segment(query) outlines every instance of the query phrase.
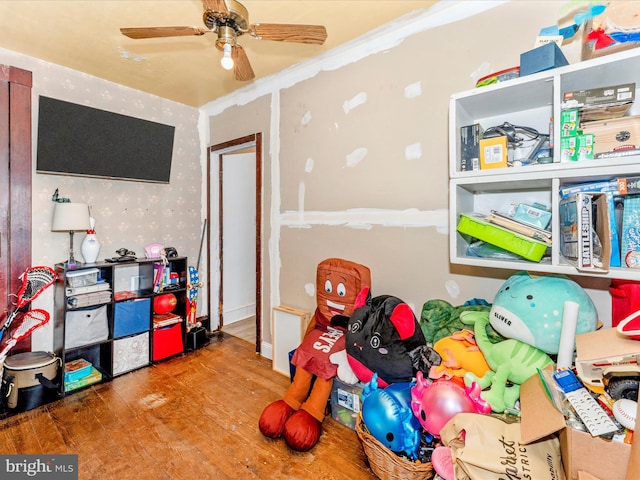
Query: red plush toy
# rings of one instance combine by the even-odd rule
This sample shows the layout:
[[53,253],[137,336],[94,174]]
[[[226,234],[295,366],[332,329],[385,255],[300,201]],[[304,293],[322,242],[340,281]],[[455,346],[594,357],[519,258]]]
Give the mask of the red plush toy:
[[[263,411],[259,420],[259,428],[263,435],[272,438],[283,437],[290,448],[299,451],[306,451],[315,446],[321,435],[326,405],[330,396],[333,380],[337,373],[337,365],[331,362],[329,357],[334,353],[345,349],[346,319],[353,313],[356,300],[359,293],[364,286],[370,287],[370,271],[367,267],[350,261],[337,258],[330,258],[319,263],[317,268],[316,289],[317,307],[300,345],[292,358],[292,364],[296,366],[296,372],[290,386],[282,399],[269,404]],[[340,322],[330,322],[337,315],[342,316]]]

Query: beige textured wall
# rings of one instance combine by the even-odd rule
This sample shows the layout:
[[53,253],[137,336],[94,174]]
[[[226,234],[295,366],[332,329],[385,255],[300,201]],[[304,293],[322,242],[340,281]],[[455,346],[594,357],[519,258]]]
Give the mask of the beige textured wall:
[[[264,199],[273,206],[272,256],[266,261],[279,265],[272,286],[271,301],[311,310],[315,309],[315,273],[317,264],[326,257],[342,257],[368,265],[372,271],[373,295],[394,294],[412,305],[417,316],[426,300],[440,297],[456,305],[474,297],[491,300],[504,280],[514,272],[449,265],[447,218],[448,200],[448,111],[450,94],[475,87],[474,72],[485,64],[488,73],[519,65],[519,54],[532,48],[539,29],[560,22],[562,1],[513,1],[467,19],[455,21],[461,10],[437,14],[451,23],[431,28],[396,42],[403,30],[388,32],[390,48],[335,68],[325,69],[290,86],[274,84],[276,120],[264,126],[278,142],[273,162],[279,175],[273,197]],[[225,107],[224,113],[211,115],[211,132],[221,140],[220,124],[230,119],[260,115],[266,122],[272,109],[262,101],[247,105]],[[598,288],[594,299],[607,311],[605,282],[577,279],[582,284]],[[579,58],[578,44],[563,48],[570,61]],[[354,58],[362,47],[353,46]]]

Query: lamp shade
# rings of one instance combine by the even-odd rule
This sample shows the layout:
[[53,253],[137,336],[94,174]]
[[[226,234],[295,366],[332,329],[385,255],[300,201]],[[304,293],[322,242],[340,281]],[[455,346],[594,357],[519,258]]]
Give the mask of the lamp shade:
[[88,230],[90,227],[90,218],[88,205],[83,203],[73,203],[67,202],[63,203],[55,202],[51,231],[75,231]]

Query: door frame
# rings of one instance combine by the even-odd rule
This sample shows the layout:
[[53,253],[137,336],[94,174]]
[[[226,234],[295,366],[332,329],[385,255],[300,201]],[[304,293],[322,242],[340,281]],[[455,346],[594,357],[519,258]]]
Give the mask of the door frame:
[[[13,295],[19,290],[22,282],[19,277],[31,265],[32,249],[32,78],[32,72],[11,66],[0,65],[0,173],[0,250],[0,323],[4,323],[12,308]],[[31,336],[16,344],[12,353],[31,350]]]
[[[217,155],[218,167],[217,177],[218,181],[218,246],[219,274],[218,311],[219,319],[217,331],[221,331],[224,325],[223,310],[223,245],[222,241],[223,231],[222,166],[222,156],[249,148],[255,148],[256,177],[255,182],[256,187],[255,206],[256,217],[255,224],[255,244],[256,266],[255,290],[256,294],[255,302],[256,306],[255,322],[256,332],[256,341],[255,350],[257,354],[261,354],[262,332],[262,300],[261,291],[262,269],[261,241],[262,235],[262,134],[258,132],[247,136],[238,138],[208,147],[207,161],[207,218],[212,218],[211,199],[212,158]],[[208,258],[211,259],[211,229],[207,229]],[[207,268],[207,284],[211,286],[211,263],[209,259],[209,268]],[[211,315],[211,294],[207,295],[208,311]]]

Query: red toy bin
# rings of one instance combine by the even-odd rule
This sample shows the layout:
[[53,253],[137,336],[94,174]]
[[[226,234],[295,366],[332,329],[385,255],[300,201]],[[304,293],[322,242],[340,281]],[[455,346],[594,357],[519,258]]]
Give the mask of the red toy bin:
[[178,323],[170,326],[156,329],[153,332],[153,349],[152,360],[157,361],[177,354],[183,352],[182,323]]
[[612,327],[616,328],[619,322],[636,311],[640,310],[640,282],[627,280],[612,279],[610,289],[612,309]]

